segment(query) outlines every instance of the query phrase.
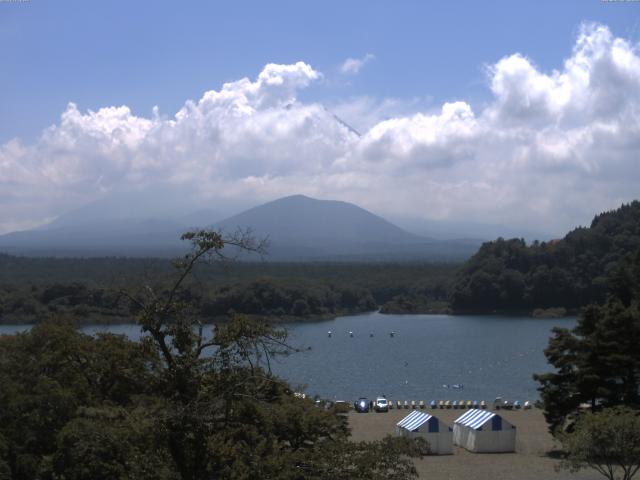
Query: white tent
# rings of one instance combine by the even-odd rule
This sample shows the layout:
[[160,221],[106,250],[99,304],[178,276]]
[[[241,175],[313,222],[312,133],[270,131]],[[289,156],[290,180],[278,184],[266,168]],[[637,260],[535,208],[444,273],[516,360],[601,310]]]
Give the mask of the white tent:
[[495,413],[489,411],[476,409],[471,409],[454,421],[453,440],[455,444],[473,452],[483,453],[484,452],[515,452],[516,427],[511,424]]
[[423,438],[430,444],[430,450],[432,454],[453,454],[453,448],[452,429],[435,417],[426,413],[414,410],[397,424],[396,429],[397,433],[403,436],[412,437],[418,436]]

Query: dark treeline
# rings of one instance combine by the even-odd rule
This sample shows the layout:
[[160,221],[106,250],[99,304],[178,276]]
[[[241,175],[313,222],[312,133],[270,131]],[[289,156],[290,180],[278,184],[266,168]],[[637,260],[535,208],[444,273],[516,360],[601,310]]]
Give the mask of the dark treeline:
[[[416,263],[311,263],[239,262],[232,265],[200,265],[188,281],[189,303],[198,307],[203,318],[220,319],[235,313],[258,315],[271,319],[318,318],[380,309],[384,313],[530,313],[540,309],[559,313],[574,312],[591,303],[605,301],[610,276],[626,256],[640,248],[640,202],[635,201],[616,210],[597,215],[589,227],[577,228],[558,241],[527,243],[520,239],[501,239],[483,244],[479,251],[463,265]],[[109,323],[130,321],[130,310],[118,292],[152,287],[158,291],[168,282],[173,271],[170,261],[159,259],[113,258],[71,259],[14,257],[0,254],[0,324],[32,322],[51,314],[70,315],[86,323]]]
[[[284,263],[235,263],[231,265],[200,265],[188,282],[188,301],[199,308],[203,318],[220,319],[235,313],[258,315],[274,319],[319,318],[374,310],[380,306],[386,312],[401,312],[436,311],[446,304],[449,285],[457,266],[450,264],[400,264]],[[99,258],[93,259],[67,259],[15,257],[0,254],[0,324],[32,322],[50,315],[68,315],[87,323],[113,323],[131,321],[129,305],[119,292],[152,287],[160,291],[170,280],[173,269],[170,262],[160,259]]]
[[529,246],[521,239],[506,240],[502,239],[484,244],[480,249],[459,271],[451,289],[451,306],[455,312],[472,312],[476,313],[517,311],[522,312],[555,307],[562,307],[571,311],[591,303],[605,301],[608,285],[608,279],[625,257],[640,248],[640,202],[635,201],[616,210],[603,213],[594,218],[589,228],[581,227],[570,232],[563,239],[546,242],[535,242]]

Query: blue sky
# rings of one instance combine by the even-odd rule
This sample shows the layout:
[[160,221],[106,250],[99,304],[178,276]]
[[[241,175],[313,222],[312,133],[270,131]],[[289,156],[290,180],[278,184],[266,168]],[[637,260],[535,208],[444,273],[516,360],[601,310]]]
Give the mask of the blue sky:
[[[180,204],[228,211],[293,194],[351,201],[389,218],[503,224],[556,234],[589,221],[595,213],[640,197],[640,52],[640,2],[580,1],[334,2],[195,2],[55,1],[0,2],[0,233],[40,225],[76,208],[128,192],[141,193],[136,216],[160,202],[177,204],[167,192],[180,196]],[[334,114],[358,130],[359,136],[335,119]]]
[[[416,98],[435,105],[462,98],[473,105],[488,99],[488,92],[483,67],[509,53],[520,52],[534,60],[543,71],[558,67],[572,46],[577,29],[583,20],[605,23],[616,35],[640,41],[640,5],[585,0],[565,1],[434,1],[242,2],[137,2],[113,0],[102,2],[33,0],[23,3],[0,3],[1,74],[0,79],[0,142],[16,136],[32,140],[46,126],[56,122],[69,101],[75,102],[81,110],[126,104],[137,114],[148,115],[155,104],[165,113],[174,114],[187,99],[197,99],[206,90],[219,87],[223,82],[254,75],[267,63],[292,63],[302,59],[326,75],[325,81],[300,96],[330,102],[347,96],[366,95],[375,97]],[[339,74],[339,65],[348,57],[361,57],[370,52],[376,57],[356,79],[346,79]]]

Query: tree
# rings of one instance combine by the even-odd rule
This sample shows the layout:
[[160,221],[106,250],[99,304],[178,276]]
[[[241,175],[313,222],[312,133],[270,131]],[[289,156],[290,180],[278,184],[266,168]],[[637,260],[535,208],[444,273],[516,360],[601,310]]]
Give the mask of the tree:
[[[238,479],[263,478],[305,478],[303,466],[307,464],[316,478],[351,478],[355,461],[365,478],[413,478],[417,472],[408,458],[425,454],[425,448],[391,448],[398,442],[408,442],[396,439],[370,443],[349,441],[347,428],[334,412],[320,410],[309,400],[296,398],[287,383],[272,375],[270,366],[273,356],[291,354],[294,350],[286,342],[287,332],[246,316],[236,315],[229,322],[215,326],[208,336],[205,327],[183,299],[183,283],[200,262],[207,259],[226,260],[223,249],[230,247],[262,253],[265,247],[243,232],[227,239],[214,230],[186,233],[182,238],[191,242],[192,251],[175,264],[178,274],[172,286],[160,293],[146,287],[143,296],[127,295],[138,311],[138,322],[153,341],[162,360],[159,392],[167,406],[159,420],[162,431],[166,433],[168,450],[181,479],[221,478]],[[318,466],[320,461],[332,466],[329,472]]]
[[621,405],[640,407],[640,299],[637,281],[640,276],[640,252],[625,261],[614,274],[611,293],[605,305],[591,305],[586,308],[573,330],[555,329],[545,354],[550,364],[556,368],[556,372],[533,375],[540,384],[540,391],[550,429],[554,434],[563,428],[570,428],[579,413],[580,405],[586,403],[593,412],[600,408]]
[[219,232],[202,231],[184,234],[183,238],[191,242],[192,251],[175,263],[176,279],[161,289],[143,285],[138,292],[124,292],[145,335],[136,343],[122,336],[103,334],[94,336],[82,334],[71,322],[56,318],[33,327],[30,332],[0,337],[0,476],[18,480],[62,478],[73,479],[99,478],[189,480],[208,478],[242,479],[265,478],[299,479],[306,478],[374,478],[409,479],[418,476],[411,460],[427,452],[425,444],[392,437],[379,442],[351,442],[345,420],[334,411],[319,408],[309,399],[296,398],[288,384],[271,373],[271,358],[296,351],[286,343],[287,332],[251,317],[237,315],[223,324],[205,325],[193,303],[198,300],[187,291],[186,280],[203,260],[223,261],[229,256],[221,251],[226,248],[261,251],[263,246],[244,234],[224,238]]
[[588,412],[581,416],[576,425],[574,432],[560,436],[566,456],[562,462],[561,466],[574,472],[584,468],[593,468],[609,480],[631,480],[640,469],[640,415],[638,411],[623,407],[615,407],[596,413]]

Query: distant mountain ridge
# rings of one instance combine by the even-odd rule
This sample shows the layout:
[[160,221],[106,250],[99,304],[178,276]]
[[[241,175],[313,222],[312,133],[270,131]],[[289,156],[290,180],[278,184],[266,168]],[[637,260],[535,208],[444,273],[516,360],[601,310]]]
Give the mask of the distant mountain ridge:
[[226,229],[242,226],[250,226],[259,234],[266,234],[273,238],[280,238],[304,242],[309,241],[333,241],[337,239],[351,241],[373,240],[385,242],[415,243],[426,239],[406,231],[386,220],[362,208],[347,202],[331,200],[318,200],[302,195],[291,195],[257,206],[219,222],[216,226]]
[[413,234],[372,213],[353,204],[340,201],[315,199],[301,195],[292,195],[250,209],[216,224],[216,227],[228,232],[240,228],[251,228],[257,238],[268,237],[271,243],[268,256],[275,260],[379,260],[435,259],[448,260],[461,259],[470,255],[478,245],[465,242],[443,242]]
[[186,246],[179,241],[180,234],[190,228],[214,227],[230,233],[239,228],[250,228],[257,238],[269,237],[270,243],[268,259],[280,261],[404,261],[412,260],[457,261],[468,258],[481,243],[476,241],[437,240],[408,232],[388,221],[362,208],[347,202],[331,200],[319,200],[301,195],[293,195],[262,204],[217,222],[213,212],[208,211],[168,218],[130,218],[119,216],[118,205],[108,208],[84,208],[60,218],[46,226],[32,230],[7,234],[0,237],[0,250],[12,254],[66,256],[173,256],[183,253]]

